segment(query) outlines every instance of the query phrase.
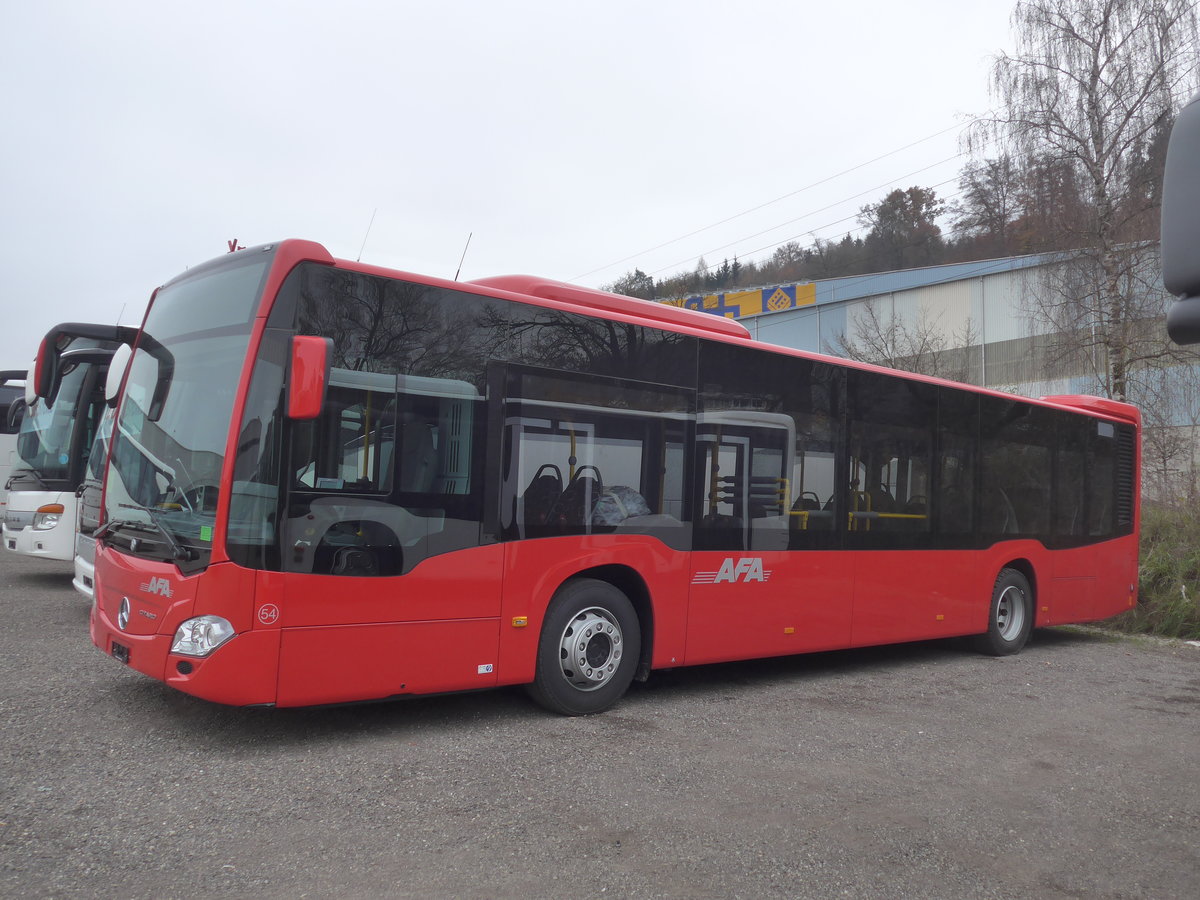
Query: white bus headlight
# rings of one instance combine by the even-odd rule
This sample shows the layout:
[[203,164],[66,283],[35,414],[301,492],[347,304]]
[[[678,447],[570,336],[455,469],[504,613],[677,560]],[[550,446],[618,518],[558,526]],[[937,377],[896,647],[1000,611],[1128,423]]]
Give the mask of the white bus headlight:
[[33,518],[32,527],[35,530],[49,530],[57,526],[64,511],[64,505],[56,503],[54,504],[49,504],[39,507]]
[[204,658],[235,635],[233,627],[228,621],[218,616],[204,615],[184,622],[177,629],[171,649],[173,653]]

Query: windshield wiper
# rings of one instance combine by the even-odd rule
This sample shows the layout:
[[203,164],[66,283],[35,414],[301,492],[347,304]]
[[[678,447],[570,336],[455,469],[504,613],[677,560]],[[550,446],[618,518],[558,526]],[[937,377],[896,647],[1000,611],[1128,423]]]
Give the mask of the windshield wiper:
[[144,533],[152,533],[156,531],[164,537],[173,554],[173,559],[186,562],[196,559],[195,550],[180,543],[176,537],[160,520],[158,511],[134,504],[118,503],[119,508],[132,509],[146,513],[149,517],[152,528],[145,527],[142,523],[127,521],[116,522],[110,519],[99,532],[105,532],[111,524],[112,529],[126,528]]

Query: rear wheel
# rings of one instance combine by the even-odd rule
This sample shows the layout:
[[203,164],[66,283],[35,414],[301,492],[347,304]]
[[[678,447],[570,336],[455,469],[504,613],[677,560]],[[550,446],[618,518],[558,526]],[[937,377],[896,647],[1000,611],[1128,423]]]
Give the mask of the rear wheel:
[[1025,576],[1016,569],[1004,568],[1000,573],[995,583],[989,613],[987,633],[975,637],[975,649],[989,655],[1000,656],[1018,653],[1028,640],[1033,625],[1033,598],[1031,589]]
[[609,583],[580,577],[565,584],[552,600],[542,627],[538,650],[535,681],[526,689],[535,700],[548,709],[566,715],[583,715],[602,711],[610,707],[624,694],[633,678],[640,653],[640,629],[636,612],[626,595]]

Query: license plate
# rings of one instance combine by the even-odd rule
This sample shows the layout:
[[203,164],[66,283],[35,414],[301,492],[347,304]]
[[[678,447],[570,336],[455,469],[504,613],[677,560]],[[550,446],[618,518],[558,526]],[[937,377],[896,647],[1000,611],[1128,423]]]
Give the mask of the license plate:
[[127,647],[114,641],[111,646],[111,654],[114,658],[123,663],[128,664],[130,657],[130,649]]

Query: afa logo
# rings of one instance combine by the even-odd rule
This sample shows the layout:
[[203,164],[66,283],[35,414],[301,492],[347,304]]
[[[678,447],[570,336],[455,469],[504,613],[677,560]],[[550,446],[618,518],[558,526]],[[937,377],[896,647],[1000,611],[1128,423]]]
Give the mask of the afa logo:
[[770,570],[764,570],[762,558],[730,558],[725,558],[717,571],[699,571],[695,573],[691,584],[706,584],[767,582],[772,574]]
[[154,577],[147,582],[139,585],[139,589],[144,592],[158,595],[170,599],[173,595],[173,591],[167,578]]

